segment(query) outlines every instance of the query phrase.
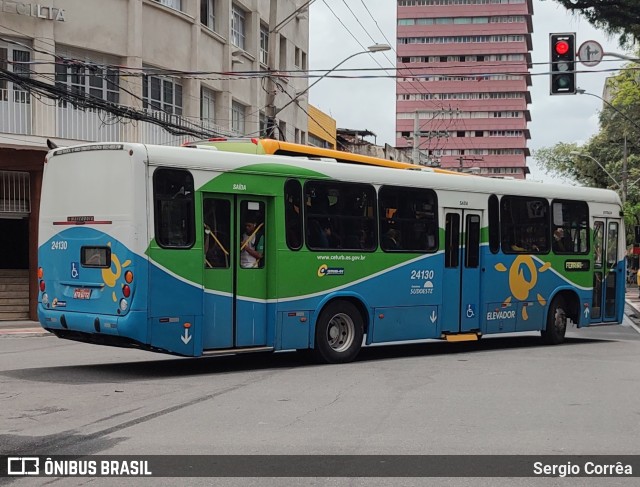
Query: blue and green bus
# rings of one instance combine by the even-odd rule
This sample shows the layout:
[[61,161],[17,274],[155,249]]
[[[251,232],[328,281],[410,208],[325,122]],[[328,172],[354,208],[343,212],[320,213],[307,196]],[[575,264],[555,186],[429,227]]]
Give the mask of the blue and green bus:
[[39,319],[43,327],[62,338],[106,345],[132,347],[190,357],[257,351],[310,350],[321,361],[335,363],[352,361],[363,345],[430,339],[475,340],[485,335],[518,332],[540,332],[545,343],[562,343],[568,322],[580,327],[623,321],[625,275],[625,242],[621,203],[615,191],[469,176],[421,168],[409,170],[294,157],[227,152],[208,147],[168,147],[123,143],[100,143],[53,149],[48,153],[44,169],[39,232]]

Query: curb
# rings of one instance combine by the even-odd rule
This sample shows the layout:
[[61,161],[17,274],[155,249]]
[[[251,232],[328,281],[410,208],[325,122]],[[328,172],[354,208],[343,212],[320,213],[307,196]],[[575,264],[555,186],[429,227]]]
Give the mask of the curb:
[[40,327],[8,327],[6,328],[0,328],[0,338],[5,337],[33,336],[53,336],[53,334],[47,331]]

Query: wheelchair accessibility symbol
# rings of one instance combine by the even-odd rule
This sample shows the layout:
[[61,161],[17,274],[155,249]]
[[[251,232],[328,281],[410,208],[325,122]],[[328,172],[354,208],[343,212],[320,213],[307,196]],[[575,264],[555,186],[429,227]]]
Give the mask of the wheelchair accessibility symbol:
[[73,279],[78,279],[79,277],[79,263],[77,262],[71,262],[71,272],[70,272],[72,280]]
[[469,318],[474,318],[475,316],[475,306],[472,304],[468,304],[467,306],[466,313],[466,317]]

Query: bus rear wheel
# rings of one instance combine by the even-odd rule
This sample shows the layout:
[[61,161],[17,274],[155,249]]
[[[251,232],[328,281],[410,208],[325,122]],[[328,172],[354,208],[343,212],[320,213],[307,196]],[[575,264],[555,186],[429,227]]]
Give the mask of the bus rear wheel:
[[556,296],[552,301],[548,312],[546,328],[541,333],[543,342],[547,344],[559,344],[564,342],[567,324],[566,307],[564,299],[560,296]]
[[320,314],[316,324],[314,355],[318,361],[326,363],[344,363],[352,361],[360,350],[363,338],[363,318],[356,306],[347,301],[334,301],[325,307]]

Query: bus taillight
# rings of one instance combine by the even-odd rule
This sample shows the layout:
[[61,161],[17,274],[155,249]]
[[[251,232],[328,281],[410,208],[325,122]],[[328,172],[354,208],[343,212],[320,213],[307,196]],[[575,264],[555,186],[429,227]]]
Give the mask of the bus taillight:
[[130,284],[133,280],[133,272],[131,271],[126,271],[124,277],[126,282]]
[[131,290],[129,286],[125,284],[122,288],[122,292],[124,297],[127,298],[130,296],[131,292]]
[[41,292],[45,292],[45,286],[46,288],[44,280],[40,280],[39,284],[39,288]]
[[42,279],[43,277],[43,269],[41,266],[39,269],[38,267],[37,275],[38,279]]

